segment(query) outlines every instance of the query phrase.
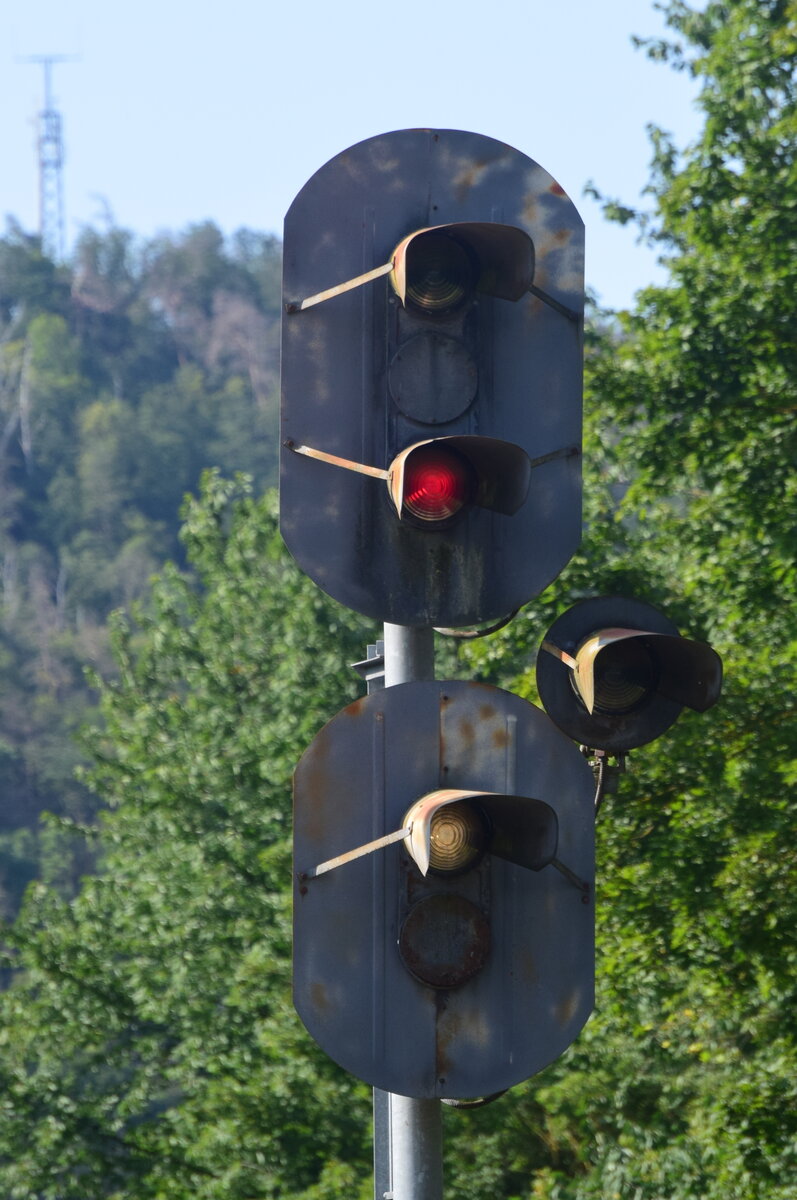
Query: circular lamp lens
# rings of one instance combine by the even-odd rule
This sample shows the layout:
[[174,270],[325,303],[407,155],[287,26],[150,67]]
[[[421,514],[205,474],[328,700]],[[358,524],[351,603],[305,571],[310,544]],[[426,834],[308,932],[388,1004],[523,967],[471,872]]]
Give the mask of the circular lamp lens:
[[484,819],[479,810],[467,803],[456,802],[438,809],[432,818],[430,830],[430,868],[442,872],[462,871],[473,863],[483,851],[486,843],[486,831]]
[[475,976],[486,964],[490,951],[490,926],[482,911],[467,898],[454,894],[440,893],[424,897],[409,912],[400,929],[398,944],[401,957],[409,972],[421,982],[435,988],[452,988],[460,986]]
[[442,313],[456,308],[463,303],[472,292],[475,284],[475,273],[471,257],[463,245],[447,235],[431,232],[415,238],[408,250],[406,273],[406,300],[416,307],[430,313]]
[[460,454],[448,447],[435,443],[422,447],[410,454],[405,465],[402,504],[406,513],[422,521],[431,522],[444,521],[454,516],[471,498],[474,484],[474,473],[471,464]]
[[608,647],[599,654],[595,663],[594,710],[607,715],[628,713],[635,710],[656,690],[659,680],[659,671],[657,662],[648,645],[640,638],[629,638]]

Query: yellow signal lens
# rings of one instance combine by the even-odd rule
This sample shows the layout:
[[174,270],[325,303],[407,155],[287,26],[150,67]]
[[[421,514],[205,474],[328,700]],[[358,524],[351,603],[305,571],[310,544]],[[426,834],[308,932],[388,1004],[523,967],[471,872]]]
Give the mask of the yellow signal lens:
[[442,872],[460,871],[471,865],[483,851],[487,840],[487,832],[484,819],[480,811],[470,804],[458,802],[440,808],[433,814],[430,830],[430,868]]

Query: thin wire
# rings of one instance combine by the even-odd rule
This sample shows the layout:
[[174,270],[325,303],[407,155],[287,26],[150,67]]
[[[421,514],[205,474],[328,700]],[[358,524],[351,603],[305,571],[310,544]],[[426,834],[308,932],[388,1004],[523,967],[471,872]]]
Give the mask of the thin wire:
[[594,802],[594,808],[596,819],[600,810],[604,797],[606,777],[606,755],[600,755],[597,759],[596,790]]

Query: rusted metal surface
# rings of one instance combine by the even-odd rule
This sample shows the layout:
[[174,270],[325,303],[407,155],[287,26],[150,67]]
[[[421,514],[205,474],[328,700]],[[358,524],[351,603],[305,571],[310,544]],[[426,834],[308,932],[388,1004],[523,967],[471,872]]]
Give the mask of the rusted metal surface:
[[[560,186],[538,163],[499,141],[463,131],[418,129],[383,135],[351,147],[322,167],[302,189],[285,217],[284,296],[289,310],[283,319],[282,388],[281,531],[302,571],[341,603],[376,619],[403,625],[463,627],[500,618],[543,590],[573,555],[581,536],[581,395],[583,287],[583,222]],[[433,436],[480,436],[518,445],[534,466],[520,509],[471,506],[445,530],[417,528],[399,518],[385,488],[376,480],[291,451],[290,446],[308,446],[342,460],[385,470],[406,447]],[[532,291],[515,300],[479,292],[473,304],[432,316],[404,306],[386,276],[297,312],[300,302],[386,265],[403,239],[420,231],[454,224],[488,240],[507,227],[524,246],[512,280],[508,250],[498,254],[498,275],[510,274],[504,294],[515,295],[533,267]]]
[[[570,1043],[591,1012],[594,913],[593,778],[584,757],[539,709],[501,690],[474,683],[431,681],[399,684],[373,694],[340,712],[318,735],[298,765],[295,780],[294,998],[298,1013],[317,1042],[346,1069],[377,1088],[413,1097],[470,1097],[500,1091],[538,1072]],[[423,875],[400,841],[311,879],[302,879],[309,868],[403,828],[405,815],[423,796],[444,791],[463,792],[490,798],[535,797],[555,815],[557,836],[553,842],[550,822],[530,828],[529,838],[537,840],[536,871],[488,852],[466,871]],[[571,875],[542,862],[552,851]]]
[[444,425],[463,416],[476,398],[478,391],[478,366],[468,348],[455,338],[432,330],[426,330],[411,337],[399,347],[388,367],[388,385],[391,398],[404,417],[431,426]]
[[488,919],[479,907],[463,896],[444,892],[426,896],[411,908],[401,925],[399,933],[399,952],[403,962],[414,977],[431,987],[446,989],[461,986],[484,968],[490,951],[490,927]]

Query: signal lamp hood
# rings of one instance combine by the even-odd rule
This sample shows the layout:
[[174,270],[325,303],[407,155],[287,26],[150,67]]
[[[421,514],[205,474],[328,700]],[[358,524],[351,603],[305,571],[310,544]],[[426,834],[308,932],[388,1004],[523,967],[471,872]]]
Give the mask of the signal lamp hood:
[[[408,296],[420,307],[430,310],[455,307],[472,290],[516,302],[530,289],[533,281],[535,262],[534,246],[530,236],[522,229],[504,224],[484,222],[446,224],[416,230],[401,241],[394,251],[391,260],[390,281],[402,304],[406,305]],[[450,274],[450,298],[436,303],[431,299],[426,303],[414,295],[413,281],[427,271],[439,277],[442,297],[445,293],[442,288],[446,275]]]

